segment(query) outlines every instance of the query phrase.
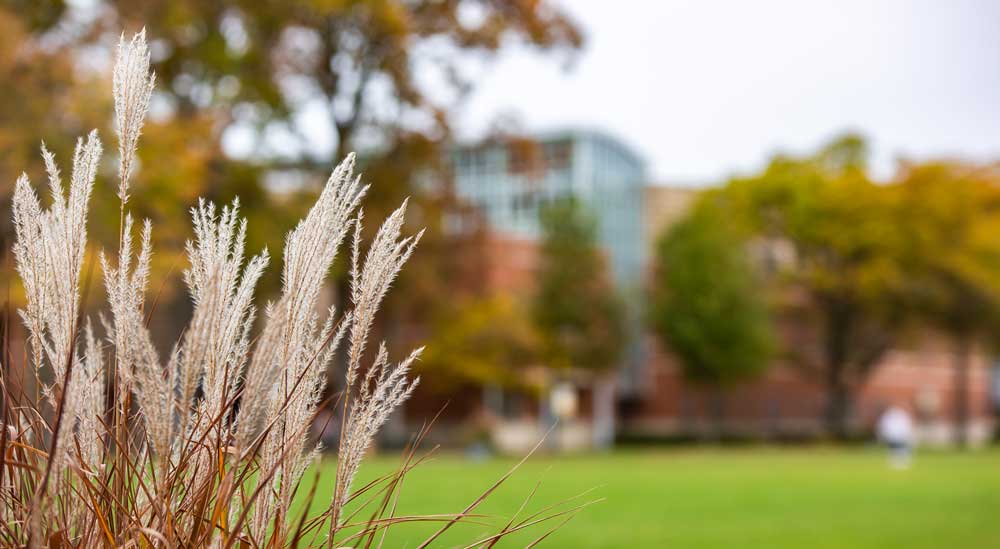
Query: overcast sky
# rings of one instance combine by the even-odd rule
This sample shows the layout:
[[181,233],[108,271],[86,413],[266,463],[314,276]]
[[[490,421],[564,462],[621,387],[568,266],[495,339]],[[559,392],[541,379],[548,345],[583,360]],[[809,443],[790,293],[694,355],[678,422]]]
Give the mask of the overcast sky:
[[456,118],[464,136],[481,134],[499,114],[513,114],[528,131],[582,126],[604,130],[623,139],[647,160],[651,178],[658,183],[697,185],[716,182],[730,174],[759,168],[773,151],[807,152],[845,129],[865,133],[873,144],[876,176],[891,174],[896,157],[956,156],[974,160],[1000,160],[1000,1],[895,1],[883,0],[821,1],[754,1],[560,0],[586,32],[588,45],[568,72],[557,62],[522,48],[511,51],[483,73],[476,92]]

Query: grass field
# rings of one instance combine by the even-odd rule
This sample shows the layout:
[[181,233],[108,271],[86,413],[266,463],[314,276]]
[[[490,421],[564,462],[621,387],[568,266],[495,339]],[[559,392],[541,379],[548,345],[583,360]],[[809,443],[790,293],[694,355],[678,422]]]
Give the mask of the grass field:
[[[890,471],[882,454],[872,449],[766,449],[623,451],[611,454],[568,458],[534,457],[479,509],[497,523],[516,510],[537,482],[542,483],[528,510],[593,489],[587,498],[603,498],[544,541],[542,547],[803,548],[1000,548],[1000,451],[918,454],[912,470]],[[419,467],[407,477],[400,501],[400,513],[444,513],[459,511],[512,465],[512,460],[497,459],[475,462],[447,453]],[[409,524],[392,528],[385,547],[414,547],[435,525]],[[462,546],[488,530],[482,526],[470,525],[453,530],[434,547]],[[398,459],[379,456],[363,469],[361,482],[393,469]],[[530,534],[509,539],[498,547],[521,547],[546,531],[544,525]],[[327,463],[318,494],[330,485],[333,463]]]

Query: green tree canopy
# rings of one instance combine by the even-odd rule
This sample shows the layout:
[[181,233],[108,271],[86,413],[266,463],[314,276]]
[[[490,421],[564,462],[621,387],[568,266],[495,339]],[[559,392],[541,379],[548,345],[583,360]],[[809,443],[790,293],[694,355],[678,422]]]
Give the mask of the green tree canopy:
[[928,162],[904,167],[893,189],[897,192],[899,225],[904,228],[906,269],[914,306],[922,320],[949,335],[955,344],[955,416],[957,441],[963,445],[970,413],[969,362],[972,346],[978,342],[995,343],[1000,309],[1000,180],[994,168],[965,165],[953,162]]
[[840,138],[814,155],[801,158],[777,157],[758,175],[734,179],[720,193],[719,200],[750,234],[761,240],[765,257],[771,255],[772,279],[781,286],[782,314],[790,318],[790,327],[799,333],[799,341],[813,342],[791,348],[794,360],[822,379],[827,389],[827,426],[835,435],[847,435],[853,397],[893,342],[907,315],[907,275],[903,261],[901,229],[896,221],[892,191],[873,182],[865,172],[866,147],[861,139],[853,135]]
[[898,198],[898,221],[904,229],[907,268],[915,299],[920,311],[951,334],[971,336],[982,333],[995,325],[1000,298],[1000,178],[990,169],[953,163],[931,162],[907,166],[893,186]]
[[686,217],[668,230],[657,243],[649,310],[652,327],[667,347],[678,355],[686,378],[710,387],[723,388],[756,375],[766,367],[775,347],[764,292],[749,261],[746,242],[712,203],[710,195]]
[[538,274],[538,286],[533,305],[533,316],[542,336],[544,353],[548,365],[599,370],[617,367],[625,337],[623,306],[609,279],[605,258],[597,246],[595,221],[575,198],[564,198],[548,204],[541,211],[542,236]]

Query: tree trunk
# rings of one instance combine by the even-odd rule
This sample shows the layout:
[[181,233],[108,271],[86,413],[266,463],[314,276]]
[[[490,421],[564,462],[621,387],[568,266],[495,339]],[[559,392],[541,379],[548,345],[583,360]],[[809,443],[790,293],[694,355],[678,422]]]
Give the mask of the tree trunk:
[[956,341],[954,360],[954,440],[957,447],[964,448],[968,446],[968,431],[970,415],[969,381],[970,343],[968,336],[959,336]]
[[843,364],[830,366],[827,373],[827,386],[826,427],[829,434],[838,440],[844,440],[848,438],[849,432],[849,419],[852,405],[850,391],[843,378]]
[[851,396],[846,377],[849,335],[854,316],[848,307],[835,303],[827,308],[827,322],[825,328],[825,340],[826,385],[827,399],[825,415],[827,433],[839,440],[845,440],[849,433],[848,421],[851,409]]

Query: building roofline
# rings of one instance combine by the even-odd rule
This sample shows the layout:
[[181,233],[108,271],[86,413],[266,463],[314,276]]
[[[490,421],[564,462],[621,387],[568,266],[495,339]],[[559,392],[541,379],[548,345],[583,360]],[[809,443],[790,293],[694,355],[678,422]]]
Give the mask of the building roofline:
[[[602,141],[617,149],[640,165],[645,172],[648,162],[630,143],[611,132],[594,127],[571,127],[554,128],[540,131],[528,131],[518,135],[540,141],[552,141],[566,139],[577,141],[587,138]],[[466,140],[455,142],[454,149],[469,149],[484,145],[496,140],[499,136],[488,136],[478,140]]]

